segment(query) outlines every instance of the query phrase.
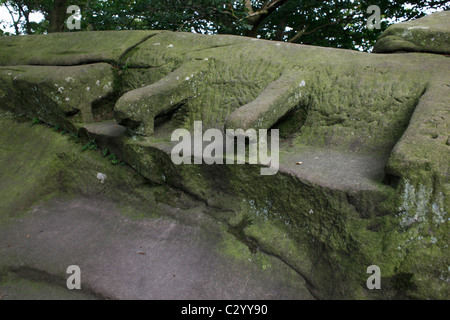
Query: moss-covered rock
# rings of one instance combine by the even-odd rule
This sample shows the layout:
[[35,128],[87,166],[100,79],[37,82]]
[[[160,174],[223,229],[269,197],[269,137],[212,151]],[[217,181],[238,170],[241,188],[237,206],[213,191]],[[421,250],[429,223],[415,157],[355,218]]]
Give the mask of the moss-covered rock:
[[0,40],[0,46],[2,49],[0,55],[0,65],[40,65],[67,66],[101,62],[108,62],[116,65],[120,64],[130,50],[139,43],[159,33],[158,31],[102,31],[93,33],[80,32],[48,34],[44,35],[2,37]]
[[9,110],[26,115],[69,130],[74,130],[73,124],[79,122],[92,122],[94,119],[92,107],[97,103],[101,104],[106,99],[114,93],[115,75],[114,69],[108,63],[101,63],[88,65],[63,67],[57,66],[26,66],[0,67],[0,96],[3,102],[3,108]]
[[449,24],[450,16],[450,11],[439,12],[414,20],[392,25],[381,35],[376,44],[373,51],[377,53],[408,52],[425,52],[445,54],[450,54],[450,28]]
[[[310,290],[319,298],[448,298],[448,266],[449,150],[448,139],[449,60],[445,56],[422,53],[407,53],[400,55],[374,54],[273,42],[234,36],[211,36],[166,32],[126,33],[131,40],[117,52],[110,43],[122,38],[124,33],[109,33],[99,59],[120,67],[117,72],[97,60],[83,81],[112,81],[112,87],[106,109],[114,107],[115,117],[124,127],[110,121],[96,124],[70,117],[75,105],[58,105],[52,99],[46,84],[65,78],[67,70],[78,72],[90,66],[56,67],[7,66],[1,69],[0,99],[4,108],[85,133],[126,162],[148,180],[160,185],[168,185],[185,191],[208,205],[214,217],[229,226],[229,231],[250,248],[276,256],[305,278]],[[192,129],[193,121],[203,120],[203,129],[249,128],[262,129],[281,128],[279,173],[272,176],[260,176],[260,165],[175,165],[171,159],[171,133],[176,128]],[[367,290],[367,267],[374,264],[381,267],[383,291]],[[35,46],[36,37],[9,39],[8,46],[0,48],[0,57],[6,57],[15,46]],[[84,93],[78,96],[77,104],[83,104],[83,117],[96,107],[94,96]],[[100,41],[98,32],[68,34],[67,41]],[[14,51],[16,56],[2,64],[9,65],[34,62],[26,54]],[[21,86],[14,85],[13,69],[19,70],[30,79]],[[65,64],[84,61],[84,56],[76,50]],[[46,63],[51,64],[61,58],[49,57]],[[63,43],[64,35],[59,35],[57,40]]]

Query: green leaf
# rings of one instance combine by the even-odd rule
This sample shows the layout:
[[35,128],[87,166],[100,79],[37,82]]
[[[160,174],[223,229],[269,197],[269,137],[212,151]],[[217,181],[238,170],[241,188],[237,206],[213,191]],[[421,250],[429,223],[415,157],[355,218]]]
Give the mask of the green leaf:
[[81,149],[83,150],[81,151],[84,151],[90,147],[91,143],[92,142],[88,142],[88,143],[84,145]]

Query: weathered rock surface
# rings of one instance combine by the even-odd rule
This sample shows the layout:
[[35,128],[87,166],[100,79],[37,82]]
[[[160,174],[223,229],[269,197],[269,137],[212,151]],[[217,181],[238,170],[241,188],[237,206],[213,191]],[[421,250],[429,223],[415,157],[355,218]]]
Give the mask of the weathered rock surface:
[[[9,114],[1,113],[0,126],[0,164],[5,169],[0,172],[0,299],[243,299],[313,299],[302,277],[280,260],[259,252],[254,254],[222,225],[208,215],[210,209],[205,204],[169,187],[151,185],[132,169],[126,166],[114,166],[98,151],[81,151],[81,145],[73,142],[75,138],[41,125],[33,125]],[[66,286],[68,265],[78,265],[81,270],[81,290],[68,290]],[[95,178],[98,172],[106,174],[107,178],[103,184]]]
[[445,11],[436,13],[414,20],[392,25],[382,34],[375,46],[373,52],[378,53],[409,52],[425,52],[445,54],[450,54],[450,12]]
[[[114,154],[154,184],[182,190],[207,205],[209,215],[227,226],[228,230],[254,251],[268,253],[278,258],[304,278],[310,293],[320,298],[449,298],[449,237],[448,217],[450,181],[448,160],[450,156],[449,137],[450,63],[447,57],[429,53],[375,54],[274,42],[231,36],[210,36],[168,32],[102,33],[84,32],[68,34],[66,48],[75,43],[73,50],[67,57],[58,53],[58,45],[64,45],[64,35],[56,36],[55,48],[31,57],[14,48],[32,48],[39,37],[0,38],[0,102],[5,109],[44,121],[95,140],[98,145]],[[280,172],[271,176],[260,176],[261,165],[174,165],[169,154],[175,143],[170,141],[171,132],[177,128],[192,129],[195,120],[202,120],[204,128],[280,129]],[[89,68],[93,70],[76,89],[82,117],[72,115],[75,106],[64,100],[59,104],[52,99],[52,82],[61,82],[67,69]],[[366,290],[367,267],[374,264],[381,267],[383,291]],[[113,84],[104,101],[82,88],[98,81]],[[26,71],[20,87],[16,91],[14,68]],[[92,52],[77,52],[83,41],[94,44]],[[41,64],[38,78],[28,68],[37,61]],[[42,113],[46,108],[41,101],[49,101],[48,113]],[[128,40],[114,47],[126,35]],[[27,98],[18,98],[23,90]],[[115,172],[105,172],[109,178]]]
[[24,37],[5,37],[1,39],[2,49],[0,55],[0,65],[35,65],[58,66],[69,66],[102,62],[107,62],[118,66],[126,56],[138,44],[161,32],[158,31],[101,31],[94,34],[85,33],[81,34],[69,33],[59,33],[43,35],[35,35]]
[[36,117],[48,123],[60,126],[68,130],[75,130],[73,124],[77,122],[94,122],[94,115],[91,107],[109,98],[113,92],[114,81],[115,81],[113,69],[108,63],[100,63],[87,65],[62,67],[60,66],[26,66],[0,67],[0,71],[3,75],[0,85],[0,95],[3,99],[3,108],[32,117]]

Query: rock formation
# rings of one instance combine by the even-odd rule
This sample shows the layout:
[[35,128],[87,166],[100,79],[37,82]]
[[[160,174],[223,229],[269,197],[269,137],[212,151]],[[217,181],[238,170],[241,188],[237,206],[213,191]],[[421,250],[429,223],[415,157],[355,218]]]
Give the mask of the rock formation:
[[[95,141],[100,147],[113,153],[152,183],[181,190],[215,209],[211,215],[234,231],[239,240],[251,248],[277,257],[304,278],[310,292],[318,298],[449,298],[449,176],[450,142],[449,121],[450,77],[449,12],[443,12],[410,22],[392,26],[382,35],[374,50],[377,54],[221,35],[212,36],[161,31],[75,32],[58,34],[0,38],[0,108],[16,114],[21,114]],[[177,127],[191,130],[195,120],[202,120],[204,129],[280,129],[280,171],[274,176],[260,176],[260,165],[175,165],[171,160],[171,134]],[[383,290],[367,290],[367,268],[377,264],[381,270]],[[105,186],[113,174],[108,171]]]

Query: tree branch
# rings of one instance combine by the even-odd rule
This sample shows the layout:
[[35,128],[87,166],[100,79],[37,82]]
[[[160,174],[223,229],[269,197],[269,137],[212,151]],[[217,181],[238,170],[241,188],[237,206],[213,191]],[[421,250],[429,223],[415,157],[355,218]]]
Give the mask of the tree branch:
[[20,2],[18,5],[20,13],[21,12],[25,19],[25,26],[26,32],[27,34],[31,34],[31,29],[30,22],[29,18],[30,10],[27,5],[27,11],[24,10],[23,5],[21,5]]
[[252,37],[256,37],[257,34],[259,29],[260,25],[265,18],[271,14],[280,7],[284,5],[288,0],[271,0],[273,1],[268,0],[264,4],[261,9],[257,11],[252,14],[249,14],[246,18],[247,22],[251,25],[252,25],[252,29],[249,31],[247,35]]
[[11,16],[16,33],[16,35],[19,35],[20,33],[18,25],[19,20],[20,21],[21,16],[20,9],[19,12],[19,19],[16,21],[15,21],[13,12],[11,11],[6,2],[4,4],[8,11]]
[[289,39],[288,38],[288,42],[293,43],[297,41],[301,36],[311,34],[323,28],[333,25],[339,24],[343,22],[345,22],[352,19],[353,17],[354,16],[350,16],[339,20],[333,21],[317,27],[307,32],[306,33],[307,25],[306,27],[304,26],[299,32]]

